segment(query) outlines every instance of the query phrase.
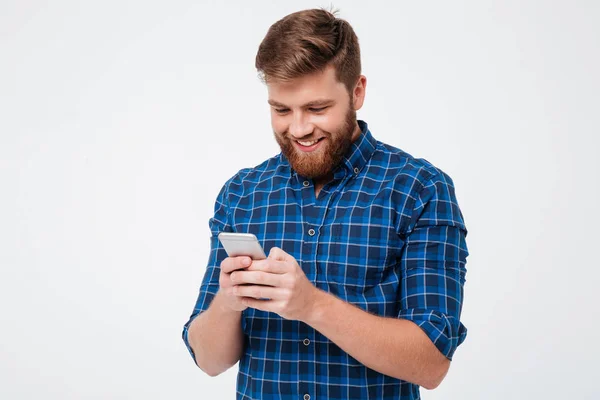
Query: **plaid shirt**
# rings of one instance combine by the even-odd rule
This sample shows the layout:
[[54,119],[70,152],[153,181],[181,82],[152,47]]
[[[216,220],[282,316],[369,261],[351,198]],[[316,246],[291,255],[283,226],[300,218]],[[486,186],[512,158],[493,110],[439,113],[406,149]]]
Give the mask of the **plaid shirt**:
[[[466,229],[456,198],[451,178],[425,160],[417,159],[398,149],[375,140],[364,121],[358,121],[362,132],[334,173],[334,180],[324,186],[316,199],[312,181],[296,174],[282,153],[254,168],[241,170],[224,185],[217,198],[214,216],[209,222],[212,234],[210,256],[195,308],[183,331],[183,339],[193,357],[186,331],[193,318],[208,308],[219,287],[219,265],[227,255],[216,237],[220,231],[249,232],[257,236],[267,254],[275,245],[295,257],[307,277],[315,286],[375,315],[411,320],[423,330],[439,350],[449,359],[466,336],[466,329],[460,321],[468,251],[465,243]],[[249,308],[243,312],[241,321],[245,339],[244,352],[239,363],[236,399],[420,399],[419,386],[377,372],[366,367],[310,326],[302,322],[283,319],[276,314]]]

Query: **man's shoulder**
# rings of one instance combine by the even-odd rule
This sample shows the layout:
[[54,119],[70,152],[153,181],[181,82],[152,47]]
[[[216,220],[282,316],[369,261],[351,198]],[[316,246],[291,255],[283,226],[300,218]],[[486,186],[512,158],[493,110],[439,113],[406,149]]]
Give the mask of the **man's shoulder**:
[[289,178],[290,174],[289,164],[288,164],[280,153],[268,159],[253,167],[247,167],[239,170],[224,184],[231,190],[243,189],[241,187],[256,187],[268,184],[274,180],[272,179],[280,178],[284,179]]
[[401,149],[385,143],[378,141],[377,146],[371,161],[372,165],[388,169],[388,175],[406,181],[416,181],[421,187],[434,180],[442,180],[452,184],[452,180],[443,170],[424,158],[417,158],[405,151]]

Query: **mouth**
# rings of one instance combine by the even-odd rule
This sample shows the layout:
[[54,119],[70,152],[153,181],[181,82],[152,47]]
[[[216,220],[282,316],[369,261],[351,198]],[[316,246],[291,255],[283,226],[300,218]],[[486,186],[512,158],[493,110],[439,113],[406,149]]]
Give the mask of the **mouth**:
[[311,152],[317,149],[321,144],[324,138],[325,137],[321,137],[321,138],[314,140],[309,141],[305,141],[293,140],[295,147],[304,152]]

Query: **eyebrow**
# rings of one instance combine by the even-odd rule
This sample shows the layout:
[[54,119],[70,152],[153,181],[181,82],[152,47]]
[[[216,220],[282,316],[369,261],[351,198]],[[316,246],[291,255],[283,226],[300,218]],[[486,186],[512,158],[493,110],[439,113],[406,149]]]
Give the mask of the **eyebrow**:
[[[322,100],[317,100],[311,101],[303,105],[302,104],[302,108],[306,108],[322,106],[335,102],[334,101],[333,99],[320,99]],[[285,108],[289,108],[289,107],[283,104],[273,100],[269,99],[268,102],[271,106]]]

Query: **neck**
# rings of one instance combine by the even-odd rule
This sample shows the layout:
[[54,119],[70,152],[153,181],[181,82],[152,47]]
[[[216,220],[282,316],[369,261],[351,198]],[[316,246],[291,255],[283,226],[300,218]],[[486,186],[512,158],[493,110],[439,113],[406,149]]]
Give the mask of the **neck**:
[[315,193],[315,197],[318,197],[318,195],[320,191],[324,186],[327,183],[333,179],[333,173],[330,173],[322,177],[314,179]]
[[352,136],[352,142],[354,142],[359,138],[362,133],[362,132],[357,120]]

